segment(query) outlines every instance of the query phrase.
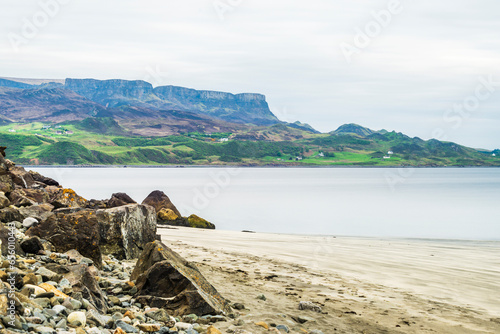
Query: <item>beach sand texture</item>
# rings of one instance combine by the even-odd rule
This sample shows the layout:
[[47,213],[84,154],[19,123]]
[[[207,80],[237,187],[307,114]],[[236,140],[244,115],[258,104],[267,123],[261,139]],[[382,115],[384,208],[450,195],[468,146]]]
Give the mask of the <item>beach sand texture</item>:
[[[255,322],[289,326],[291,334],[319,330],[328,333],[500,333],[500,246],[498,242],[447,241],[307,236],[177,228],[158,228],[163,241],[174,250],[197,265],[210,282],[233,303],[242,303],[246,306],[237,320],[216,324],[221,331],[240,328],[252,333],[268,332]],[[300,301],[313,301],[322,307],[322,313],[297,309]],[[299,324],[296,317],[305,317],[306,322]],[[265,301],[256,297],[263,294],[267,297]],[[244,324],[235,325],[240,318]]]

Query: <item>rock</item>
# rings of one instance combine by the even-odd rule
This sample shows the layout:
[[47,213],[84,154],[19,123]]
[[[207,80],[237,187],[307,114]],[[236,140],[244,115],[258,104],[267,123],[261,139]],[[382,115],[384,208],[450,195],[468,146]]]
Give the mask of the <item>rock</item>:
[[100,243],[101,251],[105,254],[111,254],[119,259],[131,259],[139,257],[146,244],[155,240],[156,232],[156,214],[153,208],[147,205],[129,204],[109,209],[97,210],[96,214],[100,228]]
[[139,324],[138,327],[141,330],[145,332],[156,332],[160,330],[161,326],[160,324]]
[[102,313],[106,313],[108,306],[104,294],[100,288],[97,281],[92,274],[88,266],[84,264],[80,264],[78,265],[67,266],[70,272],[64,276],[70,283],[73,289],[74,293],[81,293],[84,299],[88,300],[92,306],[98,311]]
[[119,327],[114,331],[114,334],[126,334],[126,332]]
[[43,327],[37,327],[35,328],[35,332],[41,334],[49,334],[56,333],[56,332],[53,328],[49,327],[41,326]]
[[25,275],[22,280],[23,280],[23,286],[27,285],[31,285],[35,286],[39,284],[39,281],[37,276],[33,273],[28,273],[30,274]]
[[56,305],[51,309],[55,311],[57,315],[58,315],[63,312],[66,311],[66,307],[62,305]]
[[32,295],[38,295],[47,292],[46,290],[40,287],[31,284],[27,284],[23,286],[20,292],[28,297],[29,297]]
[[4,192],[0,191],[0,209],[7,207],[10,205],[10,200],[6,197]]
[[22,167],[15,166],[10,168],[8,173],[9,173],[14,183],[19,186],[23,188],[28,188],[32,186],[35,182],[33,178],[30,173],[29,173]]
[[[46,219],[51,215],[52,215],[52,211],[54,208],[54,206],[48,203],[41,203],[43,204],[39,204],[20,208],[19,212],[23,217],[28,218],[28,217],[35,218],[39,221],[42,221]],[[29,228],[31,226],[25,226],[25,227]]]
[[207,330],[207,334],[221,334],[223,333],[216,328],[214,326],[210,326]]
[[154,190],[156,191],[151,192],[142,203],[142,204],[149,205],[155,208],[156,212],[156,213],[160,212],[163,208],[172,210],[178,217],[182,216],[175,206],[164,192],[158,190]]
[[323,334],[323,332],[319,330],[313,330],[308,333],[310,334]]
[[280,331],[287,333],[289,333],[289,328],[285,325],[277,325],[276,328],[277,329]]
[[322,308],[314,303],[310,301],[300,301],[299,304],[299,310],[310,310],[315,312],[320,313],[322,312]]
[[64,207],[71,208],[82,208],[86,206],[87,200],[80,196],[75,193],[72,189],[62,188],[54,186],[47,186],[45,189],[49,197],[49,203],[53,205],[56,209]]
[[177,322],[175,325],[175,326],[178,330],[185,331],[191,330],[193,327],[193,325],[191,324],[181,322]]
[[245,308],[245,306],[241,303],[235,303],[231,306],[235,309],[238,310],[244,310]]
[[159,241],[155,241],[148,244],[139,258],[131,276],[131,280],[135,280],[138,291],[136,295],[136,301],[144,305],[149,305],[153,307],[165,308],[175,316],[180,316],[193,313],[199,316],[207,314],[225,314],[231,311],[229,304],[203,276],[198,270],[194,264],[190,263]]
[[44,281],[56,281],[60,280],[60,275],[44,267],[40,267],[34,274],[41,275]]
[[202,218],[201,218],[196,215],[192,214],[187,219],[188,225],[189,227],[198,228],[211,229],[215,229],[215,225]]
[[269,325],[267,323],[263,322],[256,322],[255,325],[262,327],[267,330],[269,329]]
[[86,313],[87,320],[89,323],[93,323],[98,326],[105,328],[108,327],[108,328],[112,326],[115,320],[111,317],[106,315],[102,315],[98,312],[94,310],[91,310]]
[[69,297],[60,291],[54,286],[48,283],[43,283],[38,286],[43,289],[47,292],[53,292],[55,296],[63,298],[65,298]]
[[32,177],[34,180],[34,181],[42,183],[47,186],[59,186],[59,183],[53,179],[42,175],[37,172],[30,170],[29,173]]
[[44,250],[43,244],[42,243],[38,237],[32,237],[22,241],[20,245],[21,247],[25,253],[34,254],[38,254],[39,252]]
[[73,312],[68,315],[67,320],[68,323],[74,326],[80,327],[85,327],[86,321],[87,319],[85,313],[80,311],[75,311],[77,312]]
[[138,329],[126,323],[122,320],[119,320],[115,322],[116,327],[119,328],[120,328],[127,333],[138,333],[139,331]]
[[176,215],[174,211],[170,209],[164,208],[162,208],[157,214],[159,220],[164,221],[174,221],[178,219],[179,217],[180,216]]
[[2,224],[0,224],[0,241],[1,255],[6,256],[10,255],[9,254],[9,244],[13,242],[15,254],[18,255],[24,255],[24,252],[20,246],[19,243],[18,239],[15,234],[16,230],[15,227],[10,226],[9,228],[6,227]]
[[23,227],[28,228],[29,228],[38,224],[38,220],[32,217],[28,217],[23,220]]
[[144,314],[154,320],[161,322],[166,322],[164,323],[171,321],[170,315],[168,313],[165,309],[155,309],[157,310],[152,310],[145,313],[147,314]]
[[0,175],[0,191],[6,193],[10,193],[15,187],[14,183],[9,175]]
[[258,295],[257,298],[257,299],[261,300],[266,301],[267,299],[265,295],[261,294],[262,295]]
[[113,196],[108,200],[107,207],[112,208],[130,204],[137,204],[136,202],[125,193],[115,193],[111,195]]
[[33,301],[42,308],[49,308],[51,306],[49,298],[37,298],[33,300]]
[[40,224],[29,229],[26,233],[27,236],[37,236],[48,241],[53,244],[57,252],[65,252],[75,248],[78,251],[84,256],[93,260],[96,266],[100,267],[102,259],[101,252],[99,246],[99,223],[94,210],[87,209],[82,209],[74,212],[62,210],[63,211],[56,210],[54,214]]
[[55,328],[58,329],[66,329],[67,325],[67,323],[66,319],[62,318],[64,319],[62,319],[56,324]]
[[297,322],[297,323],[302,324],[309,321],[314,321],[314,319],[306,316],[292,316],[292,319]]
[[18,209],[11,207],[6,207],[8,208],[0,209],[0,221],[5,222],[19,221],[23,221],[24,217],[19,213]]

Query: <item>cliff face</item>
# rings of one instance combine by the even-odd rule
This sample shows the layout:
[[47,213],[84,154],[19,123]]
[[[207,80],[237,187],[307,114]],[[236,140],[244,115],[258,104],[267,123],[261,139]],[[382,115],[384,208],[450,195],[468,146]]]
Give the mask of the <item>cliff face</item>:
[[224,92],[197,90],[174,86],[164,86],[153,88],[151,84],[144,81],[111,80],[77,79],[66,79],[65,88],[85,97],[104,106],[111,107],[133,106],[149,108],[153,110],[179,110],[208,115],[226,121],[240,123],[252,123],[258,125],[267,125],[280,122],[270,110],[264,95],[247,93],[241,94],[233,94]]

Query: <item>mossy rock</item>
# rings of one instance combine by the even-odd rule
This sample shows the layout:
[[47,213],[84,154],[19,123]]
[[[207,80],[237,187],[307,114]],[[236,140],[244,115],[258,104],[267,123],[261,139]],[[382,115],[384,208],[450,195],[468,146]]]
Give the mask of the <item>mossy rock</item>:
[[159,220],[164,221],[174,221],[178,219],[179,217],[173,210],[165,208],[162,208],[158,213],[157,215]]
[[215,229],[215,225],[200,217],[196,215],[192,214],[187,218],[188,226],[191,227],[196,228]]

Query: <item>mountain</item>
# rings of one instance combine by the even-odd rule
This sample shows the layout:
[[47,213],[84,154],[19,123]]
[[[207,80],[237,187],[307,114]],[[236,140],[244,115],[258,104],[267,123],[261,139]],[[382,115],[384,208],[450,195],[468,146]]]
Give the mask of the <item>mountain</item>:
[[352,123],[348,124],[345,124],[339,127],[339,128],[332,132],[330,132],[330,134],[339,135],[354,134],[363,137],[365,137],[373,134],[377,132],[371,129]]
[[104,106],[118,109],[125,106],[141,107],[153,110],[170,110],[187,111],[205,115],[228,122],[253,124],[258,125],[267,125],[279,123],[279,121],[270,110],[264,95],[251,93],[235,94],[213,91],[198,90],[174,86],[162,86],[154,88],[151,84],[144,81],[111,80],[77,79],[66,79],[65,88]]

